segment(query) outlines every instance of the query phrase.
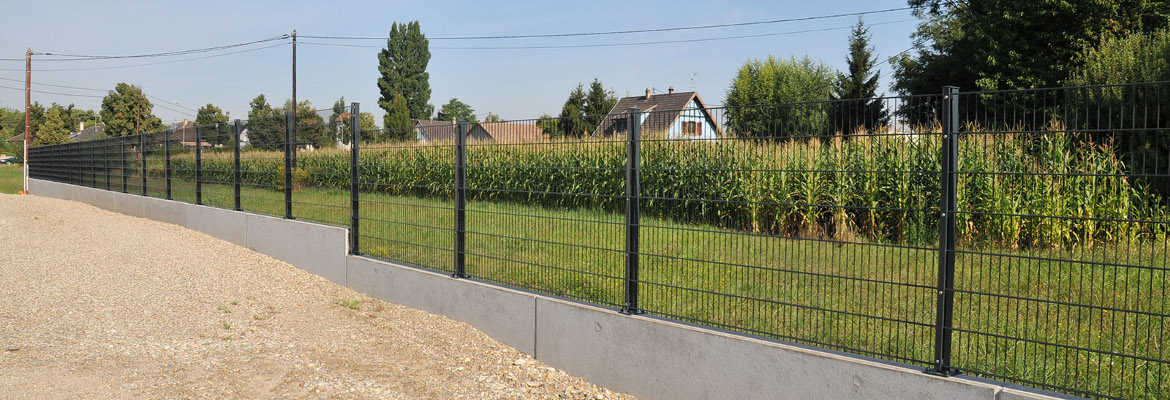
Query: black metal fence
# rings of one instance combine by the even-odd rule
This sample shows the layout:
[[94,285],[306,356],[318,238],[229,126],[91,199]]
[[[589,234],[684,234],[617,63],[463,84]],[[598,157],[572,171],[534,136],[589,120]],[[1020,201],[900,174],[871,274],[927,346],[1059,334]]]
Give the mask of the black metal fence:
[[936,374],[971,374],[1073,394],[1105,398],[1162,398],[1170,395],[1170,299],[1167,295],[1170,170],[1170,100],[1162,97],[1170,82],[967,93],[947,87],[940,94],[719,108],[660,109],[653,104],[696,104],[673,93],[631,100],[638,108],[568,118],[485,122],[417,121],[414,126],[385,129],[362,127],[356,103],[347,113],[310,113],[192,128],[193,141],[182,129],[30,149],[31,177],[349,227],[353,252],[449,274],[607,306],[624,313],[656,315],[768,338],[781,339],[914,365]]

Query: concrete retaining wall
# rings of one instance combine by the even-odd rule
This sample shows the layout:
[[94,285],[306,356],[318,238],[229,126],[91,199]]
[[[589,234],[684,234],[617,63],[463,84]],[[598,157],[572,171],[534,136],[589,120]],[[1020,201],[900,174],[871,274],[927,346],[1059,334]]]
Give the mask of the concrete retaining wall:
[[1004,400],[1070,398],[1011,385],[961,377],[946,378],[925,374],[919,369],[794,345],[761,340],[645,316],[626,316],[612,310],[440,274],[365,257],[348,255],[348,234],[344,228],[244,213],[39,180],[29,179],[31,194],[82,202],[119,213],[177,224],[263,253],[373,297],[466,322],[498,340],[555,367],[607,387],[650,399],[870,399],[883,398]]

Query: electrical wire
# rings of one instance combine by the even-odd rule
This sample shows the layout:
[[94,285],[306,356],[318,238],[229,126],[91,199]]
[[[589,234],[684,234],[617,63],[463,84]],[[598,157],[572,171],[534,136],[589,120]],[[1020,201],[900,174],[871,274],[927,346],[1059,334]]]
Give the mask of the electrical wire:
[[36,61],[85,61],[102,60],[143,58],[164,57],[195,54],[217,51],[273,41],[287,39],[292,36],[285,34],[264,39],[226,45],[195,49],[184,50],[154,53],[127,55],[85,55],[45,52],[33,52],[33,55],[71,57],[73,58],[55,59],[45,59]]
[[[668,44],[701,42],[753,38],[767,37],[848,29],[852,29],[852,26],[839,26],[841,27],[822,28],[761,34],[741,35],[705,38],[633,42],[615,43],[602,43],[567,45],[504,46],[462,47],[431,47],[432,50],[506,50],[539,49],[584,48],[634,46]],[[335,43],[309,42],[299,42],[298,44],[339,47],[370,48],[383,48],[383,45],[370,45]],[[871,24],[867,26],[876,26],[915,21],[915,19],[905,19]]]
[[[102,89],[82,87],[41,83],[39,82],[35,85],[79,90],[83,90],[103,92],[109,92],[109,89]],[[198,112],[198,110],[187,107],[172,101],[142,92],[147,97],[152,98],[161,102],[191,111],[192,112]],[[25,82],[22,80],[0,77],[0,80],[19,82]],[[172,111],[180,112],[181,111],[173,110]]]
[[[770,24],[805,21],[882,13],[910,10],[914,7],[900,7],[887,9],[827,15],[748,22],[691,26],[658,28],[631,30],[544,34],[516,35],[470,36],[427,37],[428,40],[479,40],[502,39],[543,38],[593,36],[646,33],[664,32],[748,26]],[[386,40],[386,36],[338,36],[298,35],[302,38],[342,40]]]
[[[257,51],[282,46],[290,45],[290,43],[279,43],[271,45],[243,50],[219,54],[183,59],[158,62],[136,64],[94,67],[63,68],[45,69],[36,69],[37,72],[83,71],[116,69],[136,67],[160,65],[185,62],[225,56]],[[0,71],[26,71],[22,68],[2,68]]]
[[[91,95],[75,94],[55,92],[36,90],[31,90],[31,92],[44,94],[48,94],[68,96],[77,97],[98,98],[102,98],[105,96],[95,95]],[[6,86],[0,86],[0,88],[15,90],[23,92],[26,89]]]

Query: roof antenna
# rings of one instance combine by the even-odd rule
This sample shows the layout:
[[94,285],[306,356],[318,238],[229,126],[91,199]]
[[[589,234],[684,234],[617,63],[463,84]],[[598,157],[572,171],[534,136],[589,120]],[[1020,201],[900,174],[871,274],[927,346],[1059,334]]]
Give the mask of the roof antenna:
[[698,72],[693,72],[691,75],[691,82],[690,89],[695,92],[695,81],[696,77],[704,75],[702,73]]

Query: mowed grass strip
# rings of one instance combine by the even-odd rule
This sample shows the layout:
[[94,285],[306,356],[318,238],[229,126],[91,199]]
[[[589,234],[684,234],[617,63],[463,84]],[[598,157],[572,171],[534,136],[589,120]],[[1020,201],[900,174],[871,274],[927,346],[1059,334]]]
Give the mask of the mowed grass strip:
[[[641,232],[640,307],[649,313],[757,335],[794,341],[920,365],[928,365],[933,358],[938,247],[768,236],[644,215]],[[1170,395],[1170,328],[1166,256],[1168,242],[1164,236],[1157,240],[1065,249],[1006,250],[994,247],[961,247],[956,263],[954,364],[967,372],[1059,390],[1131,398],[1160,398]],[[501,202],[469,201],[467,207],[467,271],[473,278],[614,307],[624,303],[624,216],[599,209],[560,209]],[[454,216],[452,199],[361,193],[361,253],[447,273],[453,270]],[[350,193],[339,190],[295,189],[293,213],[296,219],[348,227]],[[284,193],[272,187],[244,186],[241,195],[244,211],[276,216],[284,215]],[[233,203],[231,185],[204,183],[204,205],[230,209]],[[174,178],[171,197],[185,201],[194,200],[194,182]],[[148,195],[163,197],[164,179],[148,178]],[[141,192],[140,179],[130,177],[129,193]],[[120,191],[121,178],[114,174],[112,188]],[[99,175],[94,183],[104,188],[104,175]]]
[[13,164],[11,165],[0,165],[0,193],[9,194],[15,194],[22,190],[23,190],[23,166],[19,164]]

